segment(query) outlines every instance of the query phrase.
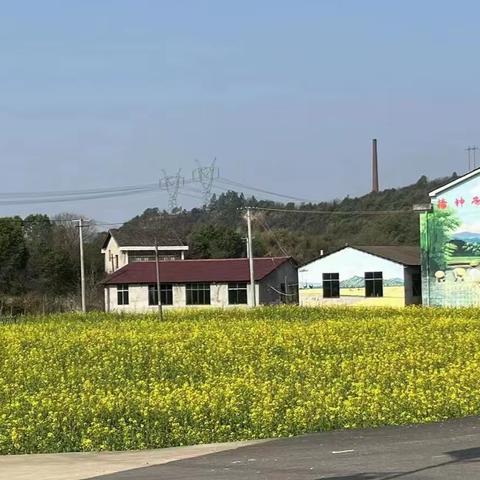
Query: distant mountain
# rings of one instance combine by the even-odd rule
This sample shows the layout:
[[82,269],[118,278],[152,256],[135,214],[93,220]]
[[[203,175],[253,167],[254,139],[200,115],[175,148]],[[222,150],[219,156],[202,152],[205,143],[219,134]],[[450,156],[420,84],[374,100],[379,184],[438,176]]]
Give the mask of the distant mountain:
[[365,285],[364,278],[359,276],[354,276],[348,279],[340,281],[340,288],[363,288]]
[[480,242],[480,233],[470,232],[466,231],[464,232],[460,232],[453,234],[453,238],[459,240],[473,242]]
[[384,279],[383,285],[386,287],[401,286],[405,285],[404,284],[404,281],[400,278],[393,278],[391,279]]
[[[354,276],[340,282],[340,288],[365,288],[365,282],[364,277],[358,276]],[[404,281],[400,278],[392,278],[390,279],[383,279],[383,287],[404,286]]]

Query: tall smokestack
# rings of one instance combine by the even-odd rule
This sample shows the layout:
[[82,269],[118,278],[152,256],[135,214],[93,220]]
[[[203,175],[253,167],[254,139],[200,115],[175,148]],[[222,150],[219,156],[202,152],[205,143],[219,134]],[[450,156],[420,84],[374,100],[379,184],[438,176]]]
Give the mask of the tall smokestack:
[[372,143],[372,192],[377,192],[379,191],[378,170],[377,147],[377,140],[373,138]]

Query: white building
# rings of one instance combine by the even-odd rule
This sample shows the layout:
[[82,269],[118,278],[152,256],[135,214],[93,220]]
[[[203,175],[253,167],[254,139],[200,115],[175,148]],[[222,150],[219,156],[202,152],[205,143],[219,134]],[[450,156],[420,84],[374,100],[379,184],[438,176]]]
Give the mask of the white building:
[[[161,304],[167,308],[205,306],[221,307],[251,305],[252,301],[249,283],[250,273],[248,259],[244,258],[222,259],[167,261],[159,262]],[[126,265],[113,273],[104,280],[105,302],[105,311],[149,312],[158,308],[158,294],[155,262],[134,262]],[[275,304],[296,302],[298,278],[296,263],[289,257],[254,258],[254,271],[256,298],[256,304]]]
[[[105,273],[112,273],[130,263],[137,262],[146,262],[155,260],[155,232],[150,232],[142,230],[137,231],[124,229],[120,230],[116,229],[111,229],[108,233],[101,250],[104,255]],[[162,237],[157,239],[158,245],[159,256],[161,260],[183,260],[185,252],[190,248],[184,245],[178,238],[166,238]]]
[[404,246],[346,246],[338,250],[323,256],[299,268],[299,301],[301,305],[360,305],[401,306],[421,303],[420,249],[416,247]]

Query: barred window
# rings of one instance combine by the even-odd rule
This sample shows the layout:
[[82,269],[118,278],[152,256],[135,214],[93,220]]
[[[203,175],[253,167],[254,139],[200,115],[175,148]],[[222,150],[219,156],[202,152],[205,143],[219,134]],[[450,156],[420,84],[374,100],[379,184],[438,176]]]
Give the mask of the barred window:
[[186,305],[208,305],[211,303],[210,296],[210,283],[191,283],[186,285]]
[[243,304],[247,304],[247,283],[230,283],[228,286],[228,292],[229,304],[234,305]]
[[323,283],[323,298],[338,298],[340,295],[340,290],[339,273],[323,273],[322,277]]
[[[173,284],[160,284],[161,298],[161,305],[173,305]],[[158,289],[156,284],[152,284],[148,286],[148,299],[149,305],[158,305]]]
[[365,297],[383,297],[383,276],[382,272],[365,272]]
[[129,288],[128,284],[119,284],[121,285],[117,285],[117,304],[120,305],[128,305],[129,303]]

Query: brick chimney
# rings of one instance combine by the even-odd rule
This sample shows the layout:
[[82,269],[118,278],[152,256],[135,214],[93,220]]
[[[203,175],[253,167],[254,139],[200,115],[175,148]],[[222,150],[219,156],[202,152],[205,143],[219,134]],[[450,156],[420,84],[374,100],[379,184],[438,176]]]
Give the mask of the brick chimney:
[[372,143],[372,192],[378,192],[379,190],[378,169],[377,148],[377,140],[373,138]]

